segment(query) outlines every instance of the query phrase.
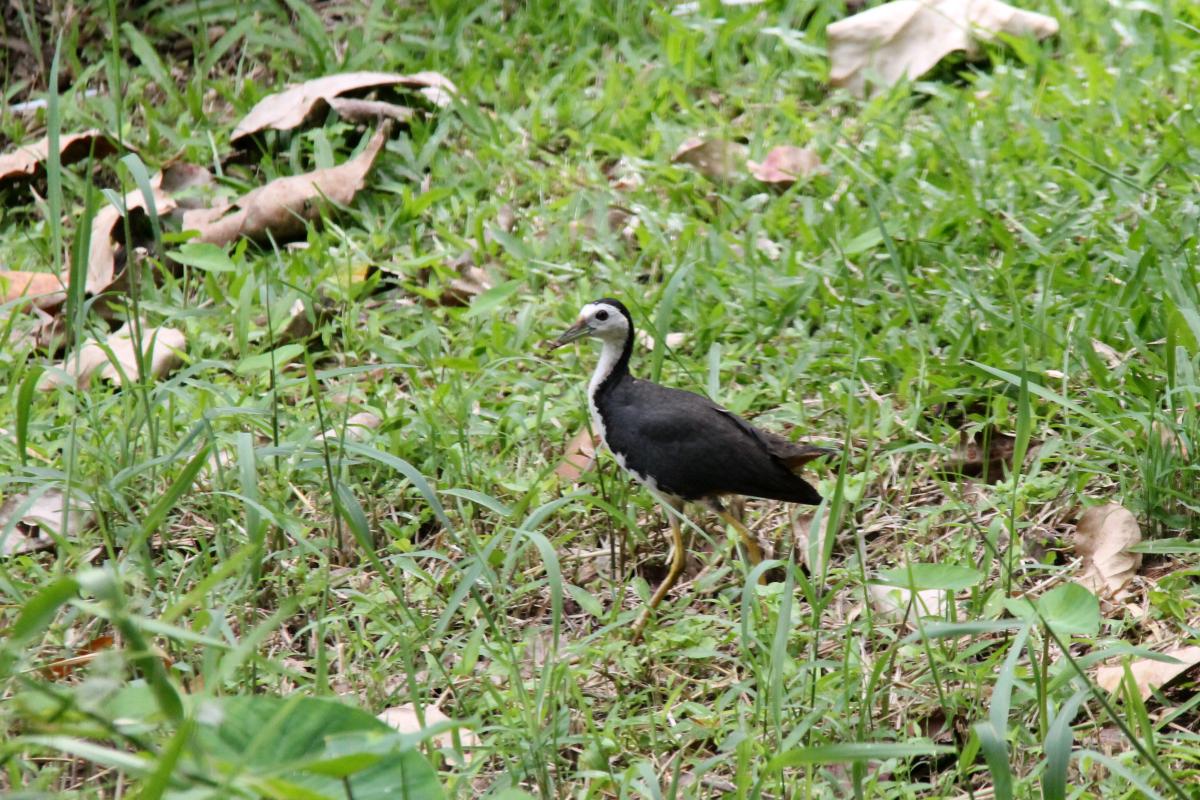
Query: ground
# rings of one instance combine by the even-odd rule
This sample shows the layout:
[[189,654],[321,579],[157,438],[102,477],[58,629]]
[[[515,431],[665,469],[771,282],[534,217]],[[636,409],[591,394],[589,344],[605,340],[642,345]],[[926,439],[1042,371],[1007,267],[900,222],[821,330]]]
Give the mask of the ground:
[[[288,234],[188,250],[175,215],[135,213],[115,265],[127,278],[94,303],[81,289],[40,315],[8,302],[1,351],[0,499],[64,490],[93,513],[49,545],[0,560],[1,787],[30,796],[285,796],[298,763],[339,789],[385,745],[451,797],[540,797],[1065,797],[1186,797],[1195,778],[1197,703],[1186,674],[1142,699],[1134,672],[1111,694],[1096,669],[1195,644],[1200,622],[1196,534],[1200,308],[1198,287],[1200,14],[1193,3],[1031,0],[1028,7],[1059,19],[1054,38],[1006,38],[917,80],[861,98],[829,87],[824,28],[849,12],[831,0],[726,7],[706,0],[688,14],[659,3],[243,3],[45,4],[28,0],[5,8],[5,105],[0,120],[4,153],[52,130],[105,132],[118,152],[0,184],[3,268],[84,278],[89,220],[146,176],[178,163],[206,168],[214,179],[178,209],[235,197],[272,179],[332,167],[365,152],[377,123],[348,121],[323,106],[300,127],[231,141],[236,122],[267,94],[304,80],[344,71],[440,72],[459,90],[445,107],[401,91],[417,114],[392,129],[357,191],[336,202],[313,195],[308,220]],[[744,520],[775,556],[762,585],[713,516],[693,508],[688,571],[635,645],[627,632],[668,562],[664,512],[606,456],[581,454],[592,346],[544,351],[588,300],[620,297],[649,337],[634,350],[634,374],[706,394],[758,425],[840,451],[806,473],[827,499],[817,510],[749,500]],[[39,389],[44,369],[131,319],[183,333],[178,365],[152,378],[149,364],[130,366],[128,380]],[[1088,507],[1124,506],[1142,533],[1141,562],[1115,593],[1084,591],[1075,528]],[[789,187],[761,183],[739,165],[723,178],[671,157],[689,137],[742,145],[756,161],[779,144],[811,148],[822,167]],[[419,742],[384,737],[369,717],[397,707],[453,718]],[[272,697],[336,699],[341,705],[270,706]],[[41,98],[53,82],[62,95],[39,111],[8,107]],[[887,582],[933,593],[888,594]]]

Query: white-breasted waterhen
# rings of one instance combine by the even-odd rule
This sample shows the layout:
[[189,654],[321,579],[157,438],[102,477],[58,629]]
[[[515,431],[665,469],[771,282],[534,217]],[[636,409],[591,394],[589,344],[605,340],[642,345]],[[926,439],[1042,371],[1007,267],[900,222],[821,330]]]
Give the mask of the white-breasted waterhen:
[[651,614],[679,578],[686,560],[678,513],[687,501],[707,505],[738,532],[752,564],[761,561],[762,551],[746,527],[721,505],[721,496],[739,495],[816,505],[822,500],[816,489],[796,474],[804,464],[835,451],[789,440],[756,427],[701,395],[634,378],[628,369],[636,331],[630,313],[621,302],[607,297],[583,306],[577,321],[551,345],[552,349],[584,337],[600,338],[603,347],[586,392],[593,429],[623,468],[677,512],[669,515],[674,549],[668,573],[635,624],[633,637],[636,641]]

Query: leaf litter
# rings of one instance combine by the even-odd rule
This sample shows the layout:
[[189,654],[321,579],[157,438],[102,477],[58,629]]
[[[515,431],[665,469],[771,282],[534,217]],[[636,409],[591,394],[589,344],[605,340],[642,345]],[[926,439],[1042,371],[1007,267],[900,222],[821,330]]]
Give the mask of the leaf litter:
[[66,506],[65,495],[61,490],[52,488],[32,497],[32,493],[23,493],[10,496],[0,507],[0,556],[8,556],[48,549],[54,545],[54,534],[64,538],[72,538],[93,524],[95,516],[89,504],[78,498],[73,499],[68,510]]
[[1137,573],[1143,559],[1140,553],[1130,550],[1142,541],[1140,528],[1133,514],[1120,505],[1110,504],[1088,508],[1082,515],[1077,524],[1075,536],[1075,553],[1082,558],[1082,574],[1075,578],[1077,582],[1100,596],[1115,597]]
[[[138,375],[137,361],[132,326],[127,323],[107,338],[103,344],[93,340],[55,367],[46,371],[39,379],[37,388],[42,391],[52,390],[61,386],[74,385],[81,388],[89,385],[94,374],[119,386],[127,380],[136,380]],[[177,329],[165,327],[141,328],[142,353],[149,375],[160,379],[180,363],[186,344],[185,335]]]
[[391,103],[386,111],[380,106],[365,106],[360,103],[352,103],[342,95],[373,89],[402,87],[413,88],[427,101],[438,107],[447,106],[458,89],[449,79],[437,72],[428,71],[411,74],[368,72],[342,73],[309,80],[263,98],[237,124],[230,140],[234,144],[251,135],[267,129],[290,130],[303,124],[323,107],[331,107],[339,113],[346,112],[359,119],[367,108],[372,109],[371,116],[383,115],[407,121],[415,111]]
[[[37,141],[17,148],[0,156],[0,184],[11,181],[30,179],[44,173],[46,160],[49,154],[49,140],[47,136]],[[64,166],[87,158],[90,152],[95,160],[117,153],[117,146],[109,136],[95,129],[91,129],[80,133],[59,136],[59,160]]]
[[916,79],[930,70],[942,59],[954,51],[962,51],[972,58],[977,57],[980,42],[993,41],[999,33],[1011,36],[1031,35],[1041,39],[1054,35],[1060,30],[1057,19],[1046,15],[1022,10],[997,0],[894,0],[829,25],[826,30],[832,85],[847,88],[854,94],[863,95],[871,78],[877,78],[883,86],[890,86],[905,78]]
[[749,159],[746,163],[751,175],[761,182],[783,186],[790,186],[797,180],[811,176],[821,167],[821,160],[813,149],[789,145],[779,145],[769,151],[761,163]]

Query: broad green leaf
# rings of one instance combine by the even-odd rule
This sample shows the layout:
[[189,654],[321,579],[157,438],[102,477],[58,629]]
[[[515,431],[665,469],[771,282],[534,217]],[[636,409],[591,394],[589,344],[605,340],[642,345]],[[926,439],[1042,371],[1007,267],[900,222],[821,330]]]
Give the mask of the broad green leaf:
[[898,758],[907,758],[941,754],[954,752],[952,747],[937,745],[928,740],[915,740],[907,742],[851,742],[794,749],[783,752],[769,762],[768,771],[809,764],[819,764],[840,763],[867,760],[880,760]]
[[472,302],[466,313],[467,318],[479,317],[490,313],[506,302],[521,286],[521,281],[509,281],[491,288],[477,296]]
[[168,252],[168,257],[177,263],[210,272],[234,272],[238,269],[223,248],[208,242],[197,242],[193,241],[185,243],[175,250]]
[[287,344],[270,351],[245,358],[240,361],[234,370],[240,375],[251,375],[265,372],[273,368],[277,370],[298,357],[304,352],[304,346],[299,344]]
[[919,590],[938,590],[959,591],[976,585],[982,581],[983,575],[979,570],[958,565],[929,563],[910,563],[890,569],[881,571],[877,582],[886,585]]
[[1043,618],[1056,634],[1063,635],[1077,634],[1093,636],[1098,632],[1101,619],[1099,601],[1093,593],[1078,584],[1072,583],[1065,583],[1051,590],[1037,600],[1036,605]]
[[407,746],[403,738],[385,724],[363,710],[329,699],[305,697],[242,696],[211,699],[201,718],[220,720],[215,724],[198,726],[197,739],[213,763],[209,767],[234,777],[280,780],[304,789],[311,796],[342,800],[350,790],[355,800],[383,800],[387,798],[428,798],[434,800],[445,797],[435,771],[418,751]]

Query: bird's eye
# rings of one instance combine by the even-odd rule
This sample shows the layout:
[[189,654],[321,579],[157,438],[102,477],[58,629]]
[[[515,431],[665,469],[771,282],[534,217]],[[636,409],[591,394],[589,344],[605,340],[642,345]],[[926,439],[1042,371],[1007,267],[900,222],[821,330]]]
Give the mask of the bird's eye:
[[595,316],[597,320],[602,321],[607,320],[609,316],[609,312],[605,310],[600,310],[596,312]]

